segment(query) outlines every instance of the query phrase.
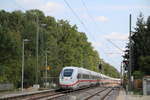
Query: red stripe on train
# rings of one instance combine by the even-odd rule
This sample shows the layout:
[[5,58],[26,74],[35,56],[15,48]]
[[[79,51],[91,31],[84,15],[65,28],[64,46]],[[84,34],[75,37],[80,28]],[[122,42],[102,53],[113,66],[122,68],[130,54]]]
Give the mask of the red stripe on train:
[[79,80],[71,84],[59,84],[62,86],[71,86],[75,85],[80,82],[94,82],[101,81],[105,82],[103,81],[108,82],[113,80]]

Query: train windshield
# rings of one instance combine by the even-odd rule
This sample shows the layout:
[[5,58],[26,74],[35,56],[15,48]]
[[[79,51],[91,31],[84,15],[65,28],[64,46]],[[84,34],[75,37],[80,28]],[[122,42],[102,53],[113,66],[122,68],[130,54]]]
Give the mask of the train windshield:
[[65,77],[70,77],[72,75],[73,71],[73,69],[65,69],[63,75]]

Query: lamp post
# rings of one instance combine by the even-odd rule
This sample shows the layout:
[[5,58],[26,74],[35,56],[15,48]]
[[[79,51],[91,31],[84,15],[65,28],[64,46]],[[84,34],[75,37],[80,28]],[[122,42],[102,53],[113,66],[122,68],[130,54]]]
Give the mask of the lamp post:
[[22,46],[22,76],[21,89],[23,93],[23,88],[24,76],[24,43],[30,41],[27,39],[23,39]]

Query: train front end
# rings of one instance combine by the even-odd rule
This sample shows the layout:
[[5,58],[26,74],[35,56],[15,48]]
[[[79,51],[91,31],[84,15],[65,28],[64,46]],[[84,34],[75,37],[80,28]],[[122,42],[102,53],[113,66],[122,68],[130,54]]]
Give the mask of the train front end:
[[63,89],[76,89],[77,87],[77,77],[76,76],[77,72],[77,68],[73,67],[67,67],[63,68],[63,69],[60,74],[59,81],[60,87]]

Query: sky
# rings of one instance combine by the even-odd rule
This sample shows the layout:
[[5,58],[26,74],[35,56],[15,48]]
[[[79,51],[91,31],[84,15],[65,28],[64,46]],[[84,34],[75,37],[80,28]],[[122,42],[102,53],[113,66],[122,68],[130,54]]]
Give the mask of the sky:
[[[150,14],[150,1],[148,0],[0,0],[0,9],[3,9],[10,12],[16,10],[20,10],[24,11],[32,9],[39,9],[43,11],[46,16],[52,16],[59,20],[60,19],[68,20],[72,26],[76,24],[78,28],[78,31],[83,32],[85,32],[88,38],[88,41],[91,42],[95,50],[97,50],[101,58],[106,62],[112,65],[119,71],[120,71],[120,67],[122,59],[123,60],[122,56],[123,54],[123,50],[125,50],[126,43],[128,43],[129,27],[129,14],[133,15],[132,16],[132,32],[136,26],[137,17],[139,16],[140,12],[142,12],[146,20],[147,18]],[[72,8],[75,13],[76,14],[72,13],[71,9],[69,8],[67,4]]]

